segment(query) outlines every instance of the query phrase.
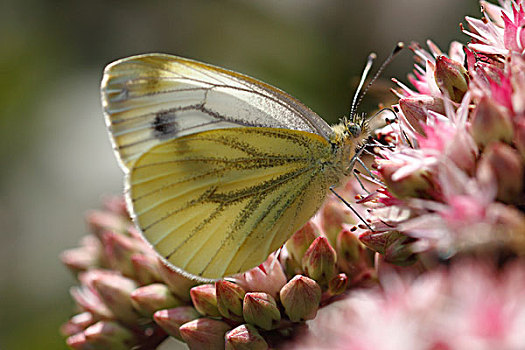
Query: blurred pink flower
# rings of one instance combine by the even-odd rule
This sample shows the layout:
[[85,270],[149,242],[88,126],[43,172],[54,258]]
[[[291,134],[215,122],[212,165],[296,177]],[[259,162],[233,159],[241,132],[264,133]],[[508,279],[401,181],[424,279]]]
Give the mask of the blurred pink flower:
[[521,331],[525,325],[525,267],[522,263],[510,264],[501,272],[497,271],[489,264],[478,261],[462,261],[455,264],[448,270],[440,269],[417,276],[396,273],[391,271],[382,275],[380,289],[353,291],[348,298],[320,311],[316,319],[309,323],[310,333],[291,347],[297,349],[404,349],[518,349],[525,348],[525,340],[521,335]]

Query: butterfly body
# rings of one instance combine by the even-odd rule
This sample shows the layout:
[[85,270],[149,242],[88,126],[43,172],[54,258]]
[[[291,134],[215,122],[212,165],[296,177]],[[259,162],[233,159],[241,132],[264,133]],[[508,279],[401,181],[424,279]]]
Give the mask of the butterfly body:
[[245,271],[263,262],[270,253],[278,248],[318,210],[326,196],[329,187],[338,184],[347,173],[357,142],[362,138],[361,125],[358,133],[350,127],[356,124],[345,122],[332,128],[299,101],[277,89],[244,75],[173,56],[154,54],[133,57],[116,62],[106,68],[102,86],[102,97],[106,120],[117,156],[126,175],[126,195],[130,212],[145,238],[162,257],[176,268],[202,279],[214,279]]

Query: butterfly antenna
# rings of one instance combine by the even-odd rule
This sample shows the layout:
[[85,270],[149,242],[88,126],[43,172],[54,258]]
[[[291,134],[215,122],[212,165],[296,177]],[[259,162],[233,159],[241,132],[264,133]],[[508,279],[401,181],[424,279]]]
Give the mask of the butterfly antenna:
[[369,123],[372,120],[379,115],[386,111],[387,111],[393,114],[394,116],[394,121],[397,117],[397,115],[393,109],[389,107],[386,107],[382,108],[371,116],[372,117],[368,117],[366,121]]
[[[362,98],[362,96],[360,99],[359,96],[360,96],[360,92],[362,88],[375,59],[376,59],[377,55],[374,52],[370,53],[367,59],[367,62],[363,71],[360,81],[353,98],[351,106],[350,115],[351,119],[354,115],[357,107]],[[359,101],[358,103],[358,97]]]
[[369,89],[381,74],[383,71],[404,47],[405,46],[403,42],[398,42],[390,54],[385,60],[380,67],[373,77],[360,94],[360,92],[363,86],[367,76],[376,57],[376,53],[371,53],[368,57],[366,66],[361,77],[361,80],[355,94],[353,99],[350,113],[350,117],[352,118],[361,102]]

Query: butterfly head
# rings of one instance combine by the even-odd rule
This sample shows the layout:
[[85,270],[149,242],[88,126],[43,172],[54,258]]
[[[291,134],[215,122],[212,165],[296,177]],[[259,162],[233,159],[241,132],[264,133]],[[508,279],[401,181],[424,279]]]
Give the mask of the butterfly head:
[[355,115],[349,120],[345,118],[343,121],[344,126],[348,133],[348,134],[357,139],[361,137],[366,130],[367,128],[367,124],[365,119],[363,115]]
[[332,127],[334,132],[331,141],[333,148],[337,154],[337,157],[340,161],[340,169],[345,175],[349,171],[350,161],[354,155],[357,147],[368,135],[368,125],[364,115],[354,114],[349,118],[345,117],[341,119],[340,123]]
[[334,134],[334,141],[339,147],[343,146],[348,143],[355,143],[360,141],[367,136],[368,131],[368,127],[367,122],[364,115],[355,114],[349,118],[345,117],[342,118],[339,124],[333,126]]

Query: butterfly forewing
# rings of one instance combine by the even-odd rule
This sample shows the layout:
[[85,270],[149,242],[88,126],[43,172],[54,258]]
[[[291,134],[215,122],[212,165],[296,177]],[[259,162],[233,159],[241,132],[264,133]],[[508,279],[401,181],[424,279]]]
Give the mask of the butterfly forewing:
[[138,157],[152,147],[168,140],[213,129],[240,127],[263,127],[282,128],[305,131],[317,134],[327,139],[332,131],[324,121],[300,102],[282,91],[247,76],[194,61],[163,54],[151,54],[131,57],[116,62],[106,67],[102,84],[102,101],[107,123],[115,150],[125,172],[129,171]]
[[162,257],[181,270],[199,278],[214,279],[245,271],[261,263],[316,212],[323,201],[329,186],[339,181],[334,150],[330,141],[334,131],[317,115],[291,96],[271,86],[244,75],[194,61],[162,54],[151,54],[132,57],[115,62],[105,69],[102,84],[102,102],[111,139],[121,166],[126,174],[126,193],[129,210],[144,236]]
[[166,141],[154,147],[139,157],[128,176],[128,199],[132,204],[133,214],[145,237],[163,257],[175,266],[195,276],[212,279],[245,271],[261,263],[310,217],[315,213],[325,197],[327,188],[333,181],[319,164],[319,159],[325,159],[330,156],[330,144],[323,138],[314,134],[300,131],[272,128],[248,127],[213,130],[197,133]]

